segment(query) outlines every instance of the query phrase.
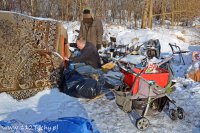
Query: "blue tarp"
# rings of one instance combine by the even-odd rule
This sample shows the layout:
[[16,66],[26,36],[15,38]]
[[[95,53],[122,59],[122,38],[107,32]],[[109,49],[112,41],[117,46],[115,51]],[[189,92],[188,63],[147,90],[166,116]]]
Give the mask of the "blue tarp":
[[98,131],[94,131],[94,129],[90,121],[84,118],[78,117],[63,117],[65,118],[60,118],[56,120],[48,121],[44,121],[38,122],[34,124],[25,124],[19,121],[13,120],[7,122],[5,121],[0,121],[0,131],[4,131],[7,132],[11,131],[13,132],[28,133],[26,132],[36,133],[40,132],[41,133],[99,133]]

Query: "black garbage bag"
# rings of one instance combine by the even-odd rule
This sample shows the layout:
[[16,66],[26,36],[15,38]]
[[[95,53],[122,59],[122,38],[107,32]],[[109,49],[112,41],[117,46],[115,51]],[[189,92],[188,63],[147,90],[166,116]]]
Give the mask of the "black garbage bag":
[[63,80],[62,84],[63,88],[63,92],[68,95],[75,97],[82,98],[93,98],[100,94],[100,93],[102,89],[103,85],[100,80],[98,81],[89,77],[81,75],[81,74],[74,70],[70,71],[66,70],[64,70]]
[[92,98],[98,95],[99,93],[100,95],[101,87],[102,86],[99,86],[98,82],[95,80],[91,78],[87,78],[85,77],[84,79],[76,84],[77,85],[73,87],[76,87],[72,89],[75,90],[76,90],[77,94],[76,93],[76,97],[91,98]]
[[84,77],[76,71],[74,70],[70,71],[65,69],[63,73],[64,73],[63,75],[62,84],[63,82],[62,88],[63,92],[71,96],[72,96],[76,97],[77,93],[75,89],[74,91],[74,89],[79,82],[85,79],[84,78]]

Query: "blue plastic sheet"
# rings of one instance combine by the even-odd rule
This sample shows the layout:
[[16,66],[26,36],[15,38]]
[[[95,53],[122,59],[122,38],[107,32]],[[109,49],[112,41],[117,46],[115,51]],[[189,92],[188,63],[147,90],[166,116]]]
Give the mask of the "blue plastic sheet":
[[19,121],[13,120],[7,122],[5,121],[0,121],[0,131],[6,132],[10,132],[9,131],[16,133],[14,132],[27,133],[27,132],[34,133],[39,133],[37,132],[44,133],[99,133],[98,131],[94,131],[94,129],[90,121],[84,118],[78,117],[63,117],[65,118],[60,118],[56,120],[48,121],[44,121],[38,122],[34,124],[25,124]]

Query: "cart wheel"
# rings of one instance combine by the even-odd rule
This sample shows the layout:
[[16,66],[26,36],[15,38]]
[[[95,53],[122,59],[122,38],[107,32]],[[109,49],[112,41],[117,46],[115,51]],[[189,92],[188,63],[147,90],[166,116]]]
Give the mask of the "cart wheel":
[[179,119],[184,119],[185,117],[185,113],[183,109],[184,108],[178,107],[177,108],[177,114]]
[[177,112],[175,109],[170,109],[169,112],[169,117],[173,120],[177,120],[178,117]]
[[142,117],[136,120],[136,127],[140,130],[146,130],[149,126],[150,124],[148,119],[144,117]]

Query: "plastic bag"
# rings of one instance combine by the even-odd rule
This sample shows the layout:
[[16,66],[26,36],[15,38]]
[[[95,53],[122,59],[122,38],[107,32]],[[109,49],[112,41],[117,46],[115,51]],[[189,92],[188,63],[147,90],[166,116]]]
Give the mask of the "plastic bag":
[[78,71],[72,70],[73,71],[64,70],[64,76],[63,81],[64,79],[63,91],[64,93],[74,97],[91,98],[92,98],[100,94],[101,91],[104,84],[103,84],[102,80],[98,80],[98,81],[90,77],[84,76],[77,72]]
[[73,87],[76,87],[72,89],[75,90],[76,90],[77,94],[76,93],[76,97],[91,98],[92,98],[96,96],[100,93],[101,89],[101,85],[99,85],[97,81],[91,78],[83,78],[85,79],[79,82]]

